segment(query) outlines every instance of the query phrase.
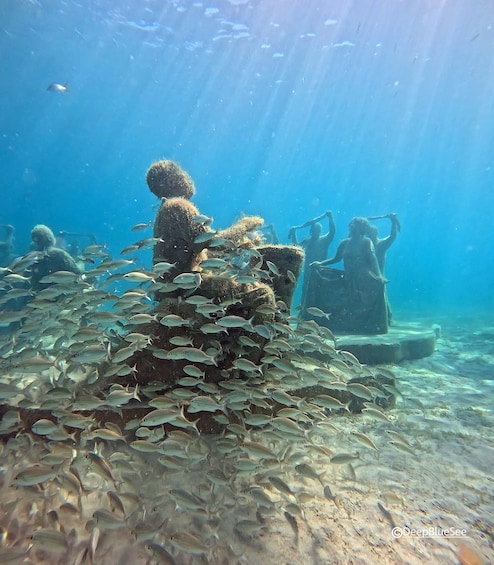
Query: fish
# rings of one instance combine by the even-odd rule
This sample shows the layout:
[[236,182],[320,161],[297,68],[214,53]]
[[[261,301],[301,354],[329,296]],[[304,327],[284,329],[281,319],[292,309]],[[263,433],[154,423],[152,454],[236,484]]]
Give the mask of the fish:
[[159,262],[154,264],[152,269],[155,274],[161,275],[166,273],[173,269],[176,265],[176,263],[170,263],[165,261],[161,261]]
[[159,322],[162,325],[166,327],[175,327],[188,326],[192,323],[190,319],[185,319],[178,315],[174,314],[169,314],[162,317]]
[[287,270],[287,276],[291,283],[296,284],[297,282],[297,278],[295,274],[291,270]]
[[138,247],[139,250],[144,250],[154,248],[156,244],[160,243],[164,243],[164,240],[158,237],[148,237],[133,243]]
[[150,426],[159,426],[165,424],[170,423],[176,418],[178,411],[177,409],[169,408],[157,408],[144,416],[141,420],[141,425]]
[[377,451],[377,447],[372,439],[370,438],[366,435],[362,433],[354,431],[350,433],[363,445]]
[[51,467],[43,465],[34,465],[21,471],[15,476],[12,482],[15,486],[32,486],[46,482],[54,478],[57,472]]
[[131,282],[140,283],[144,283],[154,281],[153,275],[140,271],[132,271],[124,274],[123,276],[127,281]]
[[199,349],[191,347],[177,347],[167,352],[166,358],[173,360],[186,360],[192,362],[200,363],[217,366],[216,359],[212,356]]
[[388,444],[395,448],[396,449],[410,455],[416,456],[415,452],[412,448],[400,441],[388,441]]
[[195,238],[193,243],[198,244],[207,243],[214,239],[217,232],[213,231],[207,231],[205,232],[200,234]]
[[269,476],[268,479],[271,484],[279,491],[289,495],[295,496],[294,492],[290,489],[290,488],[283,480],[276,476]]
[[48,85],[47,90],[47,91],[54,92],[69,92],[68,85],[67,81],[64,85],[54,82]]
[[100,475],[115,482],[115,478],[111,469],[111,468],[106,459],[105,459],[98,453],[94,451],[90,451],[86,453],[86,457],[92,465],[94,469],[98,471]]
[[284,516],[288,522],[294,533],[295,537],[295,541],[296,545],[298,545],[299,537],[299,531],[297,521],[295,517],[293,515],[286,511],[284,511]]
[[362,409],[362,413],[371,416],[371,417],[383,420],[389,423],[389,419],[387,415],[377,408],[366,406],[366,407]]
[[266,266],[267,266],[269,271],[274,275],[278,277],[282,275],[281,274],[279,271],[277,266],[272,262],[268,260],[266,262]]
[[25,373],[36,373],[44,371],[52,368],[53,367],[60,369],[57,361],[55,360],[53,361],[49,359],[42,357],[30,357],[32,358],[22,359],[18,361],[14,361],[12,364],[13,367],[20,370],[20,372]]
[[100,509],[93,512],[93,517],[98,525],[102,530],[114,530],[126,527],[127,525],[126,520],[117,517],[111,512],[105,509]]
[[170,337],[169,341],[172,345],[185,347],[188,346],[193,346],[193,341],[191,337],[185,336],[175,336],[171,338]]
[[130,231],[135,232],[141,231],[147,229],[151,227],[151,222],[146,222],[148,223],[141,223],[135,224],[133,227],[132,226]]
[[244,419],[244,423],[251,426],[262,426],[268,424],[271,420],[271,416],[264,414],[250,414]]
[[409,441],[404,437],[400,434],[396,432],[393,430],[386,430],[386,434],[387,433],[393,437],[395,442],[396,441],[402,443],[409,447],[411,447],[411,445]]
[[224,314],[224,309],[216,304],[208,303],[198,304],[195,309],[196,313],[209,318],[213,316],[219,316]]
[[213,269],[224,268],[228,266],[228,262],[226,260],[219,258],[210,258],[212,259],[207,259],[201,262],[200,266],[204,269]]
[[330,459],[330,463],[337,464],[346,464],[350,462],[360,458],[360,454],[358,452],[354,454],[343,453],[334,455]]
[[[177,565],[177,563],[173,556],[166,550],[163,546],[153,542],[150,542],[145,545],[145,548],[148,554],[159,563],[162,563],[166,565]],[[153,536],[154,538],[154,531]]]
[[205,372],[197,367],[193,365],[187,365],[183,367],[183,372],[188,375],[193,377],[200,378],[204,378],[205,374]]
[[136,387],[130,391],[120,385],[113,385],[111,389],[104,402],[105,405],[116,407],[121,406],[128,403],[133,399],[139,401],[141,400],[138,394],[138,385],[134,386]]
[[233,361],[233,367],[243,372],[251,373],[253,372],[257,372],[262,374],[262,367],[256,365],[252,362],[247,359],[242,358],[238,358]]
[[193,555],[202,555],[208,552],[208,548],[203,542],[193,535],[187,532],[179,532],[173,534],[170,538],[171,544],[173,545],[182,551],[189,553]]
[[65,552],[68,548],[68,542],[65,533],[52,528],[39,528],[27,537],[29,538],[37,548],[43,549],[49,552]]
[[316,480],[320,482],[323,487],[324,485],[322,480],[322,476],[324,476],[325,472],[319,474],[309,465],[305,463],[301,463],[295,466],[295,470],[301,475],[307,478],[312,478],[310,479]]
[[58,426],[52,420],[44,419],[39,419],[31,426],[31,430],[38,435],[47,435],[55,430]]
[[354,382],[356,383],[348,383],[347,388],[348,392],[360,398],[367,400],[372,400],[373,396],[371,391],[364,385],[360,383]]
[[336,498],[336,495],[333,494],[329,486],[330,485],[325,485],[323,490],[324,496],[327,500],[332,501],[334,502]]
[[191,219],[191,222],[197,224],[206,226],[210,225],[213,221],[214,219],[205,215],[201,214],[199,214]]
[[396,525],[390,512],[379,502],[377,502],[377,505],[379,509],[388,522],[392,529],[396,528]]
[[315,405],[332,410],[344,409],[348,411],[348,404],[344,404],[337,399],[329,395],[317,395],[311,400]]
[[261,459],[277,459],[276,454],[270,449],[261,443],[252,441],[245,441],[238,447],[249,455]]
[[222,327],[227,328],[240,328],[248,330],[252,330],[252,320],[247,320],[239,316],[233,315],[229,315],[223,317],[216,321],[216,324]]
[[325,319],[329,320],[331,315],[330,313],[327,313],[316,307],[310,307],[306,309],[306,313],[312,316],[317,317],[325,318]]
[[225,407],[218,403],[212,398],[208,396],[196,396],[191,399],[189,406],[187,408],[187,413],[207,412],[211,412],[224,411]]

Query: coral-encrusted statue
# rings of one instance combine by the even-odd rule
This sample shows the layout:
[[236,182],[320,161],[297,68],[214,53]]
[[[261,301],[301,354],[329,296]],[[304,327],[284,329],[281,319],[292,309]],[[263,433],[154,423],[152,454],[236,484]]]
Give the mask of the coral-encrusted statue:
[[40,252],[39,256],[34,263],[32,267],[31,278],[31,285],[34,290],[40,290],[46,286],[41,281],[42,278],[57,271],[68,271],[76,274],[80,274],[81,270],[75,261],[65,250],[55,247],[56,239],[51,229],[45,225],[39,224],[34,227],[31,232],[31,237],[33,244],[33,249]]
[[[162,200],[154,225],[155,246],[153,256],[153,265],[164,262],[171,264],[159,275],[155,297],[159,303],[156,309],[157,320],[147,329],[153,340],[153,348],[163,353],[157,356],[149,351],[137,352],[130,362],[136,366],[135,379],[141,383],[158,380],[173,384],[183,376],[183,369],[190,361],[181,357],[182,352],[170,353],[180,343],[187,343],[195,350],[185,355],[206,356],[205,380],[215,382],[239,374],[237,358],[242,357],[244,363],[259,363],[263,353],[262,347],[269,337],[269,328],[256,332],[256,328],[276,321],[278,315],[286,310],[281,301],[289,306],[303,259],[303,252],[298,248],[282,246],[262,246],[262,236],[258,230],[264,224],[261,217],[243,217],[231,227],[217,232],[210,227],[210,219],[200,215],[199,211],[189,200],[195,193],[194,185],[188,174],[172,161],[164,160],[153,164],[147,172],[146,179],[150,190]],[[258,346],[242,350],[240,336],[250,343],[254,341]],[[178,284],[177,279],[195,281],[191,287]]]

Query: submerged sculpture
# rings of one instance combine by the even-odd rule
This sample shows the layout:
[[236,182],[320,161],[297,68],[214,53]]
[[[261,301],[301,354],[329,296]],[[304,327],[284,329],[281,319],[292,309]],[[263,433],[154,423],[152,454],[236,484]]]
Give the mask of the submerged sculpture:
[[39,224],[34,227],[31,232],[32,246],[34,251],[40,252],[36,257],[31,268],[31,286],[33,290],[39,290],[47,286],[41,281],[45,277],[58,271],[67,271],[79,275],[81,271],[75,260],[64,250],[55,246],[56,239],[51,229],[43,224]]
[[[194,185],[188,174],[172,161],[161,161],[151,166],[146,176],[150,190],[162,199],[154,225],[155,245],[153,255],[154,271],[160,272],[160,278],[154,282],[155,298],[159,303],[156,309],[157,321],[151,322],[146,332],[152,336],[153,348],[163,351],[162,355],[151,350],[136,352],[129,362],[136,365],[134,379],[141,384],[158,379],[172,384],[182,375],[186,366],[196,359],[204,362],[207,379],[214,382],[240,371],[240,367],[256,366],[262,356],[262,346],[270,337],[263,324],[276,322],[278,310],[288,311],[303,261],[303,252],[297,247],[274,245],[262,245],[262,237],[257,230],[264,224],[261,217],[244,217],[231,227],[217,232],[210,227],[212,219],[202,215],[189,199],[195,194]],[[239,340],[242,336],[254,344],[247,352],[240,347]],[[241,351],[242,363],[237,361]]]
[[[305,261],[303,278],[301,305],[303,310],[307,297],[307,290],[310,277],[311,263],[318,262],[326,260],[328,253],[329,247],[334,238],[336,229],[332,211],[327,211],[320,216],[306,222],[300,226],[293,226],[290,230],[288,235],[293,245],[299,245],[305,250]],[[310,236],[306,238],[299,243],[297,237],[297,230],[302,229],[310,226]],[[326,217],[328,218],[329,228],[327,233],[321,236],[322,228],[320,222]]]
[[[390,317],[385,290],[385,281],[375,247],[382,241],[379,254],[383,267],[385,252],[394,240],[399,225],[395,215],[393,215],[394,237],[385,240],[378,240],[376,232],[367,219],[358,217],[353,219],[349,225],[349,236],[340,243],[334,257],[324,261],[316,261],[312,263],[303,311],[306,317],[311,315],[311,307],[320,309],[327,314],[326,318],[317,321],[339,333],[364,334],[378,334],[387,332]],[[344,267],[343,271],[329,268],[328,267],[343,260]]]
[[7,267],[15,257],[14,250],[14,238],[15,230],[13,226],[9,224],[0,224],[0,228],[3,232],[2,237],[0,241],[0,268]]

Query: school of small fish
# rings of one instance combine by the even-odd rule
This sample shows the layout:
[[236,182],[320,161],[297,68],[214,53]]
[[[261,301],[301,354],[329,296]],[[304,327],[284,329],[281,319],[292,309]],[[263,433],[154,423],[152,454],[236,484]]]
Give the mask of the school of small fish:
[[[340,390],[366,402],[362,419],[389,420],[377,402],[380,396],[398,393],[391,387],[380,389],[349,381],[355,376],[374,374],[350,354],[336,350],[332,333],[313,321],[301,321],[276,311],[276,321],[253,326],[252,320],[229,314],[228,303],[217,303],[201,295],[201,273],[184,273],[165,283],[159,277],[174,267],[164,259],[149,270],[137,268],[137,259],[112,259],[104,246],[90,245],[82,253],[89,268],[83,276],[56,271],[43,280],[47,287],[34,294],[26,283],[25,271],[35,257],[29,255],[17,261],[0,281],[0,322],[5,330],[0,336],[0,436],[0,563],[110,563],[253,563],[249,551],[260,551],[274,516],[284,519],[297,540],[306,502],[324,498],[338,504],[338,478],[342,468],[358,481],[353,464],[377,453],[383,446],[355,426],[354,433],[342,437],[335,414],[348,414],[348,405],[331,394]],[[119,379],[131,377],[136,368],[126,363],[138,351],[150,350],[156,358],[189,362],[173,390],[159,382],[131,386],[119,384]],[[264,265],[255,250],[233,250],[219,258],[208,258],[205,268],[246,282],[279,275],[275,264]],[[221,334],[239,330],[236,358],[220,383],[208,382],[207,373],[216,363],[221,347]],[[160,315],[154,297],[182,289],[180,299],[195,307],[196,315],[187,320],[175,314]],[[172,349],[159,351],[140,328],[152,321],[169,328],[181,328],[184,332],[170,339]],[[200,434],[194,417],[206,414],[222,427],[222,433]],[[415,450],[406,438],[391,430],[389,446],[411,456]],[[210,348],[196,348],[188,328],[197,326],[203,334],[212,336]],[[267,339],[259,365],[241,355],[258,346],[254,335]],[[122,250],[123,257],[150,247],[157,241],[150,237]],[[146,414],[121,424],[123,412],[134,407],[147,407]],[[294,390],[308,387],[318,391],[307,397],[297,396]],[[132,231],[148,228],[150,224],[138,224]],[[114,415],[101,421],[97,414]]]

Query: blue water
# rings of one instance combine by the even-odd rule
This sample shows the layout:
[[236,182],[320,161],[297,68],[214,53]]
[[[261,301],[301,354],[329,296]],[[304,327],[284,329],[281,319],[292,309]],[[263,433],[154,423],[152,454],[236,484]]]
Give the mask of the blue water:
[[[215,217],[215,227],[226,227],[242,214],[261,214],[286,243],[289,228],[331,209],[336,217],[337,233],[329,254],[346,235],[350,218],[396,212],[403,228],[387,259],[388,292],[394,309],[430,314],[436,311],[487,310],[493,306],[494,267],[492,257],[494,198],[494,67],[494,13],[491,2],[481,0],[360,2],[312,0],[111,1],[3,0],[0,4],[0,139],[1,193],[0,222],[15,225],[17,252],[27,251],[31,227],[42,222],[56,231],[91,232],[115,254],[137,239],[129,227],[153,219],[158,202],[145,186],[145,170],[158,158],[176,159],[195,180],[197,193],[194,199],[201,212]],[[68,83],[68,94],[46,91],[51,82]],[[388,220],[379,220],[380,236],[387,234]]]

